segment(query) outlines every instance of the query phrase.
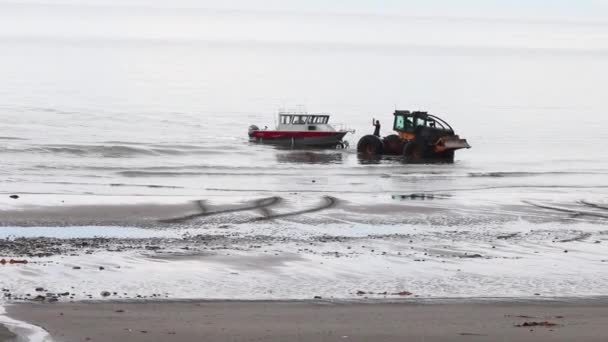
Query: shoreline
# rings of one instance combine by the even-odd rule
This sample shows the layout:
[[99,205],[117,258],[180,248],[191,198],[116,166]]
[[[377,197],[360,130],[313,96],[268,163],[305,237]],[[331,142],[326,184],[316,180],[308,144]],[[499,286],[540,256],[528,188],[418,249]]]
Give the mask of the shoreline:
[[6,311],[6,307],[2,306],[0,302],[0,342],[51,342],[52,340],[48,332],[39,326],[31,324],[28,322],[21,320],[17,320],[11,317],[9,317]]
[[12,332],[5,326],[1,323],[0,324],[0,341],[11,341],[15,340],[18,336]]
[[[301,301],[282,300],[278,301],[200,300],[166,301],[99,301],[45,304],[22,303],[6,306],[9,317],[43,327],[56,340],[65,342],[78,341],[199,341],[203,338],[212,341],[248,341],[252,340],[275,341],[403,341],[403,337],[413,341],[493,341],[508,340],[531,341],[604,341],[608,333],[608,327],[604,324],[608,319],[607,298],[562,298],[534,300],[520,299],[489,301],[474,299],[459,299],[446,302],[409,300],[396,302],[307,300]],[[526,326],[530,324],[542,324],[539,326]]]

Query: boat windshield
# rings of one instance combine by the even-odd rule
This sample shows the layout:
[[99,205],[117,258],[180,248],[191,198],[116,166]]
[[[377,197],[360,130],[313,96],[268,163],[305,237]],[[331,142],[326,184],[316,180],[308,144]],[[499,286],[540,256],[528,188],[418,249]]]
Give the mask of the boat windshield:
[[319,124],[327,124],[329,120],[329,116],[312,116],[312,121],[308,122],[310,123]]
[[280,115],[279,124],[286,125],[293,125],[318,124],[316,125],[328,124],[329,120],[329,115],[288,115],[284,114]]
[[295,115],[292,123],[295,125],[301,125],[306,124],[307,118],[307,116],[301,115]]
[[293,117],[290,115],[280,115],[280,123],[285,125],[286,124],[291,124]]

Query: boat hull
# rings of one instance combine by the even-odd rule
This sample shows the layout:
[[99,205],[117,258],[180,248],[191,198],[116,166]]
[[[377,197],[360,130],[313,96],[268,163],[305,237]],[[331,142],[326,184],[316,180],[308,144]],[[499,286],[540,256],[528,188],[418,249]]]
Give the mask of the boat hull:
[[279,131],[254,131],[250,133],[250,138],[253,142],[268,144],[295,147],[310,147],[333,148],[341,144],[344,137],[348,132],[313,132],[301,132]]

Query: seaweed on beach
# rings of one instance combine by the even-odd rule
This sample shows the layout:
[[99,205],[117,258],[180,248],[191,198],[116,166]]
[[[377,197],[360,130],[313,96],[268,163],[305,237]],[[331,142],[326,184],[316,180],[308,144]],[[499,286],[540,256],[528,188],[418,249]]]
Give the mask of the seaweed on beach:
[[515,327],[553,327],[562,326],[559,324],[547,321],[538,322],[532,321],[530,322],[525,322],[521,324],[516,324]]

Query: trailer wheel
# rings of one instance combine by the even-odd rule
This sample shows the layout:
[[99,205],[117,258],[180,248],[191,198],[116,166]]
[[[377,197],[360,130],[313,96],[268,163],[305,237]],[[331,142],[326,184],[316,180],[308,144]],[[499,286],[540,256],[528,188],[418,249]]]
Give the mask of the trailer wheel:
[[382,140],[378,137],[373,135],[367,135],[359,140],[357,147],[357,153],[368,156],[381,155],[383,154],[383,144]]
[[423,162],[426,154],[423,146],[419,144],[412,141],[406,144],[403,149],[403,155],[405,162],[410,163],[418,163]]
[[384,152],[385,154],[396,155],[400,155],[402,152],[404,147],[404,143],[402,139],[397,135],[393,134],[388,136],[383,139],[384,147]]

